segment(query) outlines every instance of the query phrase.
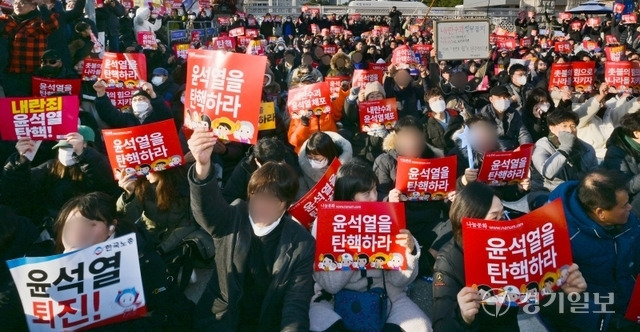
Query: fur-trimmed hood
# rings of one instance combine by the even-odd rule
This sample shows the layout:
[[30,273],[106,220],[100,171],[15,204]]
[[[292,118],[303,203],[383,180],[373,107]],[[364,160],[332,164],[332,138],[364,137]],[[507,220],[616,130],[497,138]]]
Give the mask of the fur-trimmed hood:
[[[342,52],[338,52],[331,58],[330,65],[330,70],[326,76],[351,76],[353,73],[353,67],[351,63],[350,57],[346,54]],[[338,68],[336,62],[341,58],[344,62],[344,67]]]

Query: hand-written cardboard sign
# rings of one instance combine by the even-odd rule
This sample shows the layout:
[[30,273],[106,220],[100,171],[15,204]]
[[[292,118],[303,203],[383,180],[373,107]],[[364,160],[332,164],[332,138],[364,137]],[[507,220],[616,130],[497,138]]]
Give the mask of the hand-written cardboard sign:
[[398,159],[396,179],[396,188],[402,192],[401,197],[401,201],[425,201],[444,200],[449,192],[455,191],[456,184],[457,156],[429,159],[409,158],[399,156]]
[[187,68],[188,77],[185,93],[185,125],[191,129],[202,126],[212,128],[217,134],[220,139],[253,144],[257,143],[258,124],[261,99],[261,93],[248,93],[262,90],[266,65],[266,57],[218,51],[202,50],[190,50],[188,55]]
[[19,294],[30,331],[67,331],[81,329],[85,330],[141,317],[146,314],[145,298],[141,278],[136,237],[134,232],[78,251],[46,257],[27,257],[6,261]]
[[404,205],[400,203],[368,202],[321,202],[319,206],[318,213],[316,243],[316,261],[314,265],[316,271],[341,271],[383,269],[390,270],[406,270],[406,253],[407,249],[395,243],[395,237],[401,229],[405,229],[405,216]]
[[453,20],[449,21],[436,21],[434,24],[435,35],[434,40],[434,44],[437,51],[437,57],[438,61],[445,60],[475,59],[474,58],[486,59],[490,57],[491,49],[489,42],[490,28],[490,24],[488,20]]
[[389,98],[380,100],[360,102],[358,105],[359,109],[360,122],[361,132],[368,132],[371,130],[381,129],[383,128],[389,130],[393,128],[398,118],[396,98]]
[[81,91],[81,85],[82,83],[81,79],[66,79],[48,78],[33,76],[32,79],[32,95],[40,97],[46,97],[55,94],[60,94],[78,96]]
[[297,202],[292,205],[288,210],[291,215],[303,225],[310,229],[312,224],[312,223],[317,216],[318,206],[319,202],[329,201],[333,199],[334,188],[336,175],[341,164],[338,158],[335,158],[323,176],[310,191],[306,194]]
[[299,116],[306,115],[310,110],[315,115],[319,115],[331,112],[331,101],[330,97],[329,86],[327,82],[320,82],[318,83],[303,85],[289,90],[289,97],[287,101],[287,108],[290,114]]
[[541,294],[545,295],[555,292],[566,280],[569,268],[572,264],[572,254],[562,201],[558,199],[526,215],[512,220],[492,221],[467,218],[462,218],[462,240],[465,253],[464,257],[466,285],[477,288],[485,304],[506,305],[525,305],[538,303]]
[[478,181],[486,183],[493,186],[499,186],[521,181],[528,178],[529,169],[533,147],[533,144],[524,144],[513,151],[501,152],[494,152],[486,153],[480,170],[478,176]]
[[152,172],[157,172],[184,165],[184,159],[173,119],[144,125],[119,129],[106,129],[102,131],[107,152],[116,180],[124,169],[126,175],[144,176]]
[[127,85],[131,83],[137,86],[141,83],[146,81],[147,77],[146,62],[146,56],[142,53],[112,53],[108,52],[103,55],[100,78],[105,80],[109,87],[115,87],[119,84]]
[[58,96],[54,97],[34,97],[0,98],[0,134],[3,140],[16,140],[20,138],[30,138],[34,140],[56,140],[63,139],[68,133],[77,132],[79,108],[79,100],[77,96]]

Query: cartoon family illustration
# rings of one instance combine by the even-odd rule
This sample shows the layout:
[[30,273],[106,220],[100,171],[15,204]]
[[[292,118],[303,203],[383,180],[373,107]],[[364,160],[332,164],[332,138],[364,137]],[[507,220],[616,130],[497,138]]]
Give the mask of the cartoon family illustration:
[[318,269],[326,271],[351,271],[360,270],[381,269],[385,269],[385,264],[388,270],[401,270],[404,264],[404,256],[399,253],[392,253],[388,254],[382,253],[377,253],[370,255],[363,253],[358,253],[354,254],[346,253],[341,254],[336,258],[334,254],[330,253],[326,253],[319,256]]
[[207,114],[200,114],[196,111],[191,111],[187,109],[185,111],[185,126],[192,129],[201,128],[213,129],[220,140],[227,141],[232,137],[236,141],[243,143],[250,143],[256,131],[254,126],[251,122],[242,120],[234,121],[226,117],[220,117],[212,120]]
[[443,192],[437,192],[433,193],[425,192],[416,191],[408,193],[400,193],[400,201],[430,201],[443,200],[447,197],[447,193]]
[[159,159],[155,161],[151,164],[141,164],[134,167],[127,167],[123,169],[115,169],[117,177],[121,176],[122,171],[124,171],[124,176],[128,176],[133,175],[138,176],[145,176],[149,174],[152,170],[155,172],[163,171],[167,169],[179,166],[183,164],[183,157],[179,155],[174,155],[167,159]]
[[519,288],[513,285],[508,285],[501,288],[492,288],[488,285],[483,284],[479,285],[473,285],[472,287],[476,288],[482,300],[482,304],[493,305],[516,306],[523,306],[529,304],[535,304],[539,303],[540,297],[554,293],[565,283],[568,277],[569,269],[569,265],[564,265],[555,272],[549,272],[543,275],[540,282],[532,281],[525,284],[521,284]]

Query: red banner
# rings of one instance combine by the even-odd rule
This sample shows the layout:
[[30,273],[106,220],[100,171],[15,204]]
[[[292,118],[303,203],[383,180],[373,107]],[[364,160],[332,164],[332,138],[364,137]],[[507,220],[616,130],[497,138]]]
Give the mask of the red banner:
[[79,96],[81,92],[81,79],[62,79],[38,77],[34,76],[32,78],[32,95],[39,97],[45,97],[54,94],[59,94]]
[[319,82],[317,83],[299,86],[289,90],[289,96],[287,102],[287,108],[290,114],[294,115],[306,115],[301,113],[310,111],[316,114],[331,113],[331,102],[329,84],[326,82]]
[[574,88],[578,91],[582,90],[586,91],[590,89],[594,82],[595,70],[595,62],[593,61],[583,62],[585,61],[577,61],[571,63],[572,67],[572,84]]
[[144,49],[157,50],[158,46],[156,39],[155,33],[151,31],[141,31],[137,33],[137,41],[140,46]]
[[625,52],[626,50],[626,46],[624,45],[620,45],[618,46],[609,46],[605,47],[605,53],[607,61],[622,61],[626,60]]
[[626,14],[621,17],[623,23],[628,24],[636,24],[637,22],[637,18],[636,14]]
[[449,156],[449,157],[429,159],[408,158],[399,156],[398,158],[396,178],[396,188],[402,192],[401,201],[425,201],[444,200],[449,192],[455,191],[457,178],[457,156]]
[[640,325],[640,274],[636,279],[636,283],[633,290],[630,301],[628,305],[625,317],[626,318]]
[[234,37],[240,36],[244,36],[245,34],[245,28],[243,27],[236,27],[238,28],[230,29],[229,32],[229,36]]
[[625,6],[625,4],[621,3],[614,3],[613,8],[613,12],[617,14],[621,14],[624,10]]
[[304,226],[310,229],[314,220],[316,219],[318,212],[318,203],[332,200],[334,191],[335,181],[336,175],[341,164],[338,158],[334,158],[334,159],[323,176],[309,192],[303,196],[300,200],[292,205],[288,210],[290,214]]
[[102,61],[102,69],[100,78],[105,80],[108,86],[112,87],[116,87],[120,82],[126,85],[133,83],[135,87],[147,79],[146,55],[142,53],[115,53],[105,52]]
[[326,81],[329,85],[330,96],[333,96],[338,94],[341,88],[342,82],[345,81],[350,82],[351,78],[347,76],[333,76],[329,77],[325,77],[325,83]]
[[605,82],[610,86],[612,86],[618,89],[625,87],[629,87],[631,84],[631,70],[632,66],[629,61],[620,61],[616,62],[606,61],[605,64]]
[[123,170],[128,175],[144,176],[152,172],[157,172],[184,165],[184,159],[177,132],[173,120],[166,120],[149,124],[119,129],[108,129],[102,130],[103,137],[110,163],[117,180]]
[[406,270],[406,253],[407,249],[395,243],[395,238],[401,229],[405,229],[405,216],[404,205],[399,203],[371,202],[322,202],[318,211],[318,223],[316,241],[316,261],[314,265],[316,271],[349,271],[381,269],[390,270]]
[[101,76],[102,66],[102,59],[89,58],[85,58],[83,61],[82,80],[87,81],[92,81],[97,80]]
[[389,130],[393,129],[398,118],[396,99],[394,98],[389,98],[385,99],[372,101],[365,101],[358,103],[361,131],[362,132],[376,131],[378,129],[385,129]]
[[362,89],[364,89],[367,83],[377,81],[382,84],[384,76],[382,70],[374,70],[370,69],[366,70],[362,69],[357,69],[353,71],[352,83],[352,87],[359,87]]
[[550,76],[548,87],[549,91],[553,90],[555,88],[561,89],[567,86],[572,86],[572,63],[553,63],[551,67]]
[[533,147],[533,144],[524,144],[513,151],[499,152],[494,152],[486,153],[478,175],[478,181],[486,183],[493,186],[500,186],[522,181],[528,177],[529,169]]
[[560,42],[556,42],[554,46],[556,52],[564,54],[568,54],[572,52],[573,50],[573,48],[569,41],[562,41]]
[[402,68],[406,68],[410,66],[416,65],[418,63],[416,59],[415,55],[411,49],[406,45],[402,45],[397,47],[393,50],[392,55],[391,63],[397,67],[398,69]]
[[3,140],[16,140],[22,138],[30,138],[34,140],[57,140],[64,139],[67,134],[73,132],[77,132],[78,125],[79,103],[78,95],[74,96],[34,97],[0,98],[0,109],[4,110],[0,114],[0,134]]
[[462,223],[462,239],[465,252],[474,254],[464,256],[465,281],[467,285],[478,289],[484,303],[488,304],[513,306],[539,303],[540,296],[551,294],[567,281],[568,271],[573,262],[568,231],[561,199],[558,199],[526,215],[516,219],[499,221],[463,218]]
[[258,124],[261,100],[261,93],[248,93],[262,90],[267,57],[207,50],[190,50],[188,55],[187,70],[188,79],[186,83],[185,98],[185,126],[191,129],[201,126],[205,126],[214,130],[220,139],[253,144],[257,142]]

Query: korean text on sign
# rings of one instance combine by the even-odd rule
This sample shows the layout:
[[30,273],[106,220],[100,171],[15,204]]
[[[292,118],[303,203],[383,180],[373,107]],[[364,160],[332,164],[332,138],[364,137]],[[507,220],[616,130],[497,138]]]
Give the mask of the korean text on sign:
[[32,79],[32,92],[34,96],[45,97],[55,94],[58,95],[72,95],[76,96],[80,94],[81,88],[81,79],[56,79],[33,76]]
[[107,149],[107,153],[116,178],[120,175],[120,172],[124,170],[127,175],[134,174],[138,176],[146,175],[151,172],[157,172],[183,165],[184,161],[176,129],[172,119],[145,125],[120,129],[111,129],[102,131]]
[[319,202],[330,201],[333,199],[335,180],[337,172],[341,164],[338,158],[335,158],[323,176],[310,191],[306,194],[297,202],[290,207],[288,211],[295,218],[303,225],[311,228],[312,223],[317,216],[317,210]]
[[108,86],[121,87],[119,84],[129,85],[130,84],[137,85],[142,82],[146,81],[147,76],[146,69],[146,56],[141,53],[112,53],[106,52],[103,57],[100,77],[106,81]]
[[357,69],[353,71],[352,84],[353,87],[359,87],[363,90],[367,83],[378,81],[382,84],[383,82],[383,74],[382,70],[371,70]]
[[379,128],[383,128],[389,130],[393,128],[398,118],[396,99],[394,98],[382,99],[384,100],[359,102],[359,110],[361,131],[366,132]]
[[314,115],[327,113],[331,112],[331,101],[329,91],[329,86],[327,82],[321,82],[297,87],[293,89],[289,90],[289,96],[287,102],[287,109],[292,114],[300,114],[305,115],[305,113],[310,111],[314,113]]
[[249,55],[206,50],[189,50],[187,66],[188,77],[185,94],[185,124],[192,129],[199,126],[207,126],[216,130],[220,129],[219,137],[245,143],[256,143],[261,99],[261,95],[253,92],[262,90],[266,65],[266,58],[262,56]]
[[[552,293],[565,282],[572,259],[570,242],[561,199],[558,199],[522,217],[507,221],[492,221],[464,218],[462,222],[462,238],[465,251],[473,255],[465,255],[465,269],[466,285],[473,286],[516,290],[519,299],[521,294],[527,294],[526,289],[536,289],[535,293],[544,295]],[[535,298],[519,304],[526,304]]]
[[0,134],[4,140],[16,140],[22,138],[30,138],[36,140],[57,140],[62,139],[69,133],[77,131],[79,107],[79,101],[77,96],[59,96],[55,97],[31,97],[9,98],[0,98],[0,108],[6,112],[0,112]]
[[456,156],[449,156],[449,157],[430,159],[423,159],[402,157],[398,157],[398,161],[396,179],[396,188],[402,192],[401,201],[418,201],[441,200],[445,199],[448,193],[455,190],[457,160]]
[[478,177],[478,181],[486,183],[495,186],[506,185],[513,182],[519,182],[528,177],[529,168],[531,160],[531,156],[533,144],[524,144],[514,151],[502,152],[497,152],[487,153],[484,158]]
[[319,204],[318,213],[316,243],[316,259],[315,268],[319,271],[340,271],[378,269],[399,270],[406,270],[406,248],[395,243],[395,237],[405,226],[404,204],[399,203],[369,202],[324,202]]
[[26,316],[28,326],[30,331],[55,331],[85,329],[99,326],[106,321],[113,323],[141,317],[146,313],[145,301],[139,266],[136,235],[132,233],[78,251],[47,257],[28,257],[11,260],[7,262],[16,285]]

